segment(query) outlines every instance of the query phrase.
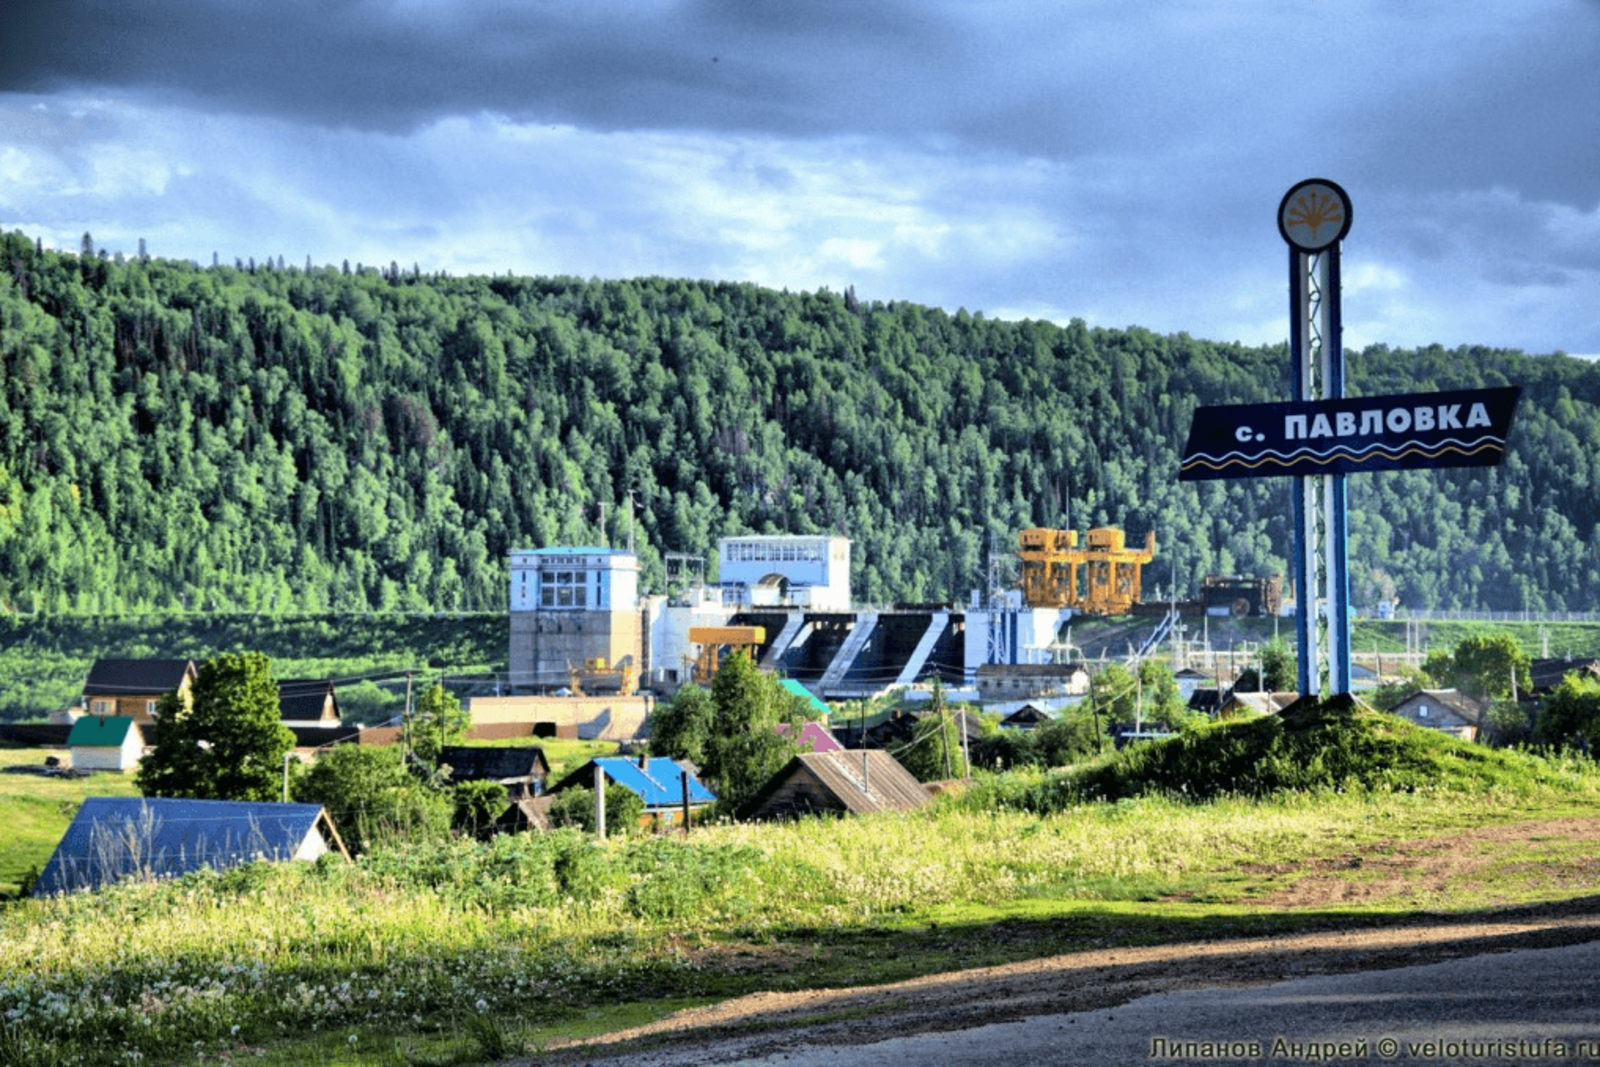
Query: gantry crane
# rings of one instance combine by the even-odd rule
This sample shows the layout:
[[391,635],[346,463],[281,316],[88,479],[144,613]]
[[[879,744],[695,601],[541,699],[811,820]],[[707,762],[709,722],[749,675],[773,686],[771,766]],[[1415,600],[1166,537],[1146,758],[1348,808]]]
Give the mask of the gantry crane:
[[[1141,568],[1153,559],[1156,549],[1155,532],[1148,533],[1143,551],[1126,547],[1124,531],[1113,528],[1089,529],[1084,547],[1079,547],[1077,530],[1034,528],[1019,532],[1020,586],[1025,602],[1031,607],[1072,608],[1080,613],[1094,615],[1127,615],[1141,599]],[[1080,586],[1079,568],[1084,571]]]

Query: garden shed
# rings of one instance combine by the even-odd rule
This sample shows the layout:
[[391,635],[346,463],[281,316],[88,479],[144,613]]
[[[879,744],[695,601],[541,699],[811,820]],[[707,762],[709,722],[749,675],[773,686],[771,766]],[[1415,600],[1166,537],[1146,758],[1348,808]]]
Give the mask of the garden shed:
[[98,887],[127,878],[156,879],[176,877],[202,867],[224,869],[259,860],[314,860],[330,850],[320,830],[325,827],[341,853],[344,848],[321,805],[129,797],[92,797],[85,800],[32,889],[35,897]]
[[132,717],[91,715],[80,718],[73,726],[67,740],[73,767],[82,770],[94,770],[123,772],[136,768],[142,756],[145,743],[141,729]]

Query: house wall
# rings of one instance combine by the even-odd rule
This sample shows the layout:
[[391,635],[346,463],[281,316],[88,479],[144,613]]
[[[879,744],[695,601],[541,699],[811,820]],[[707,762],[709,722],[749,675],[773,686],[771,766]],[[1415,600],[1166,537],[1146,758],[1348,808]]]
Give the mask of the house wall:
[[142,748],[134,731],[130,729],[127,741],[121,746],[76,746],[71,749],[71,759],[73,767],[88,770],[111,771],[121,772],[136,767],[142,754]]
[[[152,724],[154,708],[164,694],[139,693],[141,694],[97,695],[87,698],[87,713],[92,714],[132,718],[142,726]],[[179,697],[186,707],[190,706],[191,698],[189,679],[185,680],[178,690]]]
[[841,812],[845,809],[809,768],[803,766],[785,780],[762,806],[761,812],[790,810],[803,807],[818,811]]
[[330,850],[326,842],[319,831],[314,827],[301,842],[293,854],[293,859],[311,861],[315,860]]

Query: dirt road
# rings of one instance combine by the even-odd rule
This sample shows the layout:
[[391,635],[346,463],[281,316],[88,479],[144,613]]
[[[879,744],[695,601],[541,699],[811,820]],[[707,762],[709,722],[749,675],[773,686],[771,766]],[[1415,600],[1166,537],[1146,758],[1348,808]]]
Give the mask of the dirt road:
[[[636,1067],[740,1062],[803,1047],[861,1046],[909,1035],[960,1031],[1023,1019],[1111,1009],[1150,994],[1197,989],[1239,989],[1313,976],[1389,970],[1513,951],[1600,942],[1600,896],[1485,912],[1473,917],[1421,914],[1403,926],[1375,929],[1352,922],[1351,928],[1310,934],[1087,951],[998,966],[935,975],[876,987],[755,994],[675,1015],[648,1026],[566,1044],[556,1043],[540,1063],[585,1062]],[[1460,882],[1472,879],[1476,841],[1516,838],[1533,832],[1591,839],[1600,832],[1600,820],[1584,819],[1528,826],[1492,827],[1425,842],[1383,842],[1348,857],[1326,861],[1269,905],[1292,909],[1388,899],[1434,880]],[[1594,873],[1584,863],[1556,874],[1594,885]],[[1365,866],[1359,882],[1337,876],[1348,864]]]

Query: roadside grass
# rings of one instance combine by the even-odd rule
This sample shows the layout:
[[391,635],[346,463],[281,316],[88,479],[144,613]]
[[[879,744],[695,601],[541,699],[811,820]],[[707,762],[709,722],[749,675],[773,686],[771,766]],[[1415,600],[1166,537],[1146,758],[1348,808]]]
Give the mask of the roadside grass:
[[[1412,864],[1412,852],[1461,850],[1459,835],[1485,827],[1595,813],[1600,780],[1592,764],[1512,754],[1429,784],[1400,779],[1250,795],[1222,794],[1200,801],[1160,788],[1113,801],[1072,799],[1046,775],[987,780],[922,812],[772,825],[712,824],[683,837],[588,840],[569,830],[376,853],[354,862],[254,866],[5,907],[0,921],[0,1063],[174,1062],[246,1047],[268,1064],[455,1064],[490,1062],[568,1037],[632,1026],[697,1003],[764,990],[857,986],[1094,948],[1253,936],[1486,915],[1505,905],[1546,906],[1593,893],[1582,872],[1600,869],[1600,842],[1557,835],[1474,836],[1472,886],[1406,881],[1358,901],[1295,907],[1262,903],[1315,871],[1340,878],[1354,856]],[[1396,728],[1347,716],[1325,724],[1329,751],[1367,736]],[[1422,740],[1429,758],[1459,758]]]
[[53,755],[68,763],[67,750],[0,748],[0,811],[3,815],[4,835],[0,842],[0,897],[15,895],[29,870],[43,868],[86,796],[138,796],[131,774],[98,772],[86,778],[54,778],[8,771],[11,767],[43,766],[46,757]]

